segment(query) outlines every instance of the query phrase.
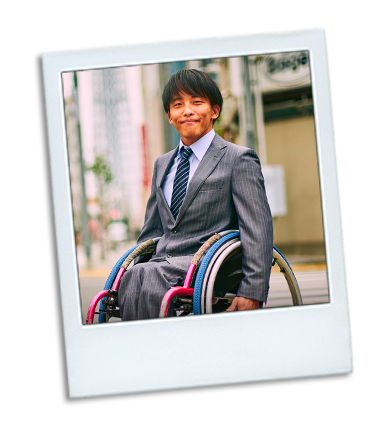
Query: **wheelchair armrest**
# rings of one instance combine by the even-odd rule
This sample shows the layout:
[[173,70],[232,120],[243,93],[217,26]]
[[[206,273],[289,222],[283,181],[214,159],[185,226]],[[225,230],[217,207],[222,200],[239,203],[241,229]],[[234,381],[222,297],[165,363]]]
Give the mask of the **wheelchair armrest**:
[[138,257],[143,256],[150,254],[152,254],[155,249],[157,244],[161,237],[157,237],[159,238],[150,239],[142,243],[138,244],[135,248],[125,259],[122,265],[121,266],[122,268],[127,269],[131,262]]
[[229,230],[217,233],[216,233],[212,236],[202,245],[194,256],[191,263],[196,265],[197,266],[202,258],[208,251],[211,247],[223,237],[229,234],[234,233],[239,231],[237,230]]

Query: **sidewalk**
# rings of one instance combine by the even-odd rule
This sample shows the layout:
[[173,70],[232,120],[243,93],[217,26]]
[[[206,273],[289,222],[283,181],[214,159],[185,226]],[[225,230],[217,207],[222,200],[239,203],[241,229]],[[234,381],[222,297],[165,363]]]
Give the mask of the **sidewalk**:
[[326,260],[325,256],[320,256],[312,255],[314,256],[298,255],[287,255],[286,258],[294,272],[320,271],[326,271]]

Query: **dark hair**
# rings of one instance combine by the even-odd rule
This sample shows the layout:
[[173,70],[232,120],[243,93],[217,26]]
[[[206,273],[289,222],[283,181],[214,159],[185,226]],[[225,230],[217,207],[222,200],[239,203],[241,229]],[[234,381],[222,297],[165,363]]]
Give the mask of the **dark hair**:
[[[219,116],[221,112],[223,103],[223,99],[220,91],[213,79],[206,73],[195,69],[189,70],[179,70],[169,78],[164,88],[162,96],[163,106],[166,113],[170,113],[170,105],[172,100],[184,93],[191,95],[202,96],[210,101],[211,106],[218,105],[220,109]],[[212,120],[214,124],[216,119]]]

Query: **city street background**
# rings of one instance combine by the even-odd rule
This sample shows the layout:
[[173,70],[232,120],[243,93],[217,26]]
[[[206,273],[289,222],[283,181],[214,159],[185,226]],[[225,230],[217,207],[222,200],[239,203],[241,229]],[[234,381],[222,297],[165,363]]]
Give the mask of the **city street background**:
[[[137,66],[66,72],[62,74],[67,139],[75,235],[83,316],[95,291],[102,290],[106,279],[115,263],[135,242],[143,224],[146,203],[149,196],[153,165],[156,158],[177,146],[181,137],[169,123],[161,101],[161,95],[166,82],[177,70],[194,68],[208,73],[218,85],[224,100],[220,115],[214,126],[215,132],[231,143],[255,149],[260,159],[274,226],[274,243],[298,270],[300,288],[306,304],[329,303],[321,200],[309,55],[306,50],[263,55],[194,60]],[[266,308],[292,305],[290,295],[274,275],[271,282],[271,290]],[[314,269],[313,262],[319,270],[303,278],[303,272]]]

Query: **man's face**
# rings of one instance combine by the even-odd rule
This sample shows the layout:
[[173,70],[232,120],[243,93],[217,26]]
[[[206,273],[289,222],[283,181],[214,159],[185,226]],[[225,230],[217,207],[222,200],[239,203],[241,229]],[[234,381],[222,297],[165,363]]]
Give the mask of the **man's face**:
[[218,105],[211,106],[210,101],[202,96],[197,96],[181,93],[180,97],[173,99],[170,104],[170,110],[168,113],[169,122],[174,126],[180,135],[182,140],[185,145],[190,146],[199,139],[212,130],[213,124],[213,120],[218,117],[220,109]]

